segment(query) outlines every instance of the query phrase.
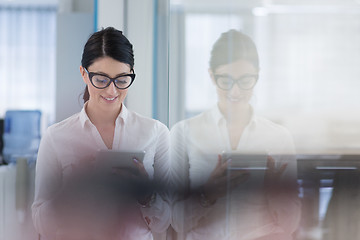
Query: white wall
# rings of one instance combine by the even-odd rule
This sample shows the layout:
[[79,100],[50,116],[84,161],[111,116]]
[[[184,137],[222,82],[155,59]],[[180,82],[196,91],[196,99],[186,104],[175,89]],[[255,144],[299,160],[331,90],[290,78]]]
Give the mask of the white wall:
[[85,85],[82,79],[79,71],[79,67],[81,64],[82,51],[85,44],[93,29],[93,15],[88,13],[59,13],[57,20],[57,30],[56,77],[56,102],[55,121],[58,122],[80,111],[82,107],[82,97],[81,95],[85,87]]
[[81,64],[81,60],[83,48],[88,38],[94,29],[93,1],[85,0],[60,0],[57,18],[56,69],[56,98],[55,123],[65,119],[81,110],[83,104],[82,95],[85,85],[80,75],[79,68]]
[[152,77],[153,71],[153,19],[153,1],[149,0],[98,0],[98,29],[102,27],[112,26],[124,32],[124,34],[134,46],[135,64],[135,69],[136,77],[135,81],[128,91],[128,95],[126,100],[126,104],[128,108],[145,116],[152,117],[152,85],[153,81]]
[[149,117],[152,117],[153,89],[153,51],[154,23],[153,17],[154,10],[153,1],[145,0],[132,0],[128,2],[127,36],[134,46],[136,79],[134,83],[129,91],[126,104],[132,110]]
[[99,31],[102,27],[105,28],[111,26],[122,31],[124,30],[124,0],[98,0],[98,27]]

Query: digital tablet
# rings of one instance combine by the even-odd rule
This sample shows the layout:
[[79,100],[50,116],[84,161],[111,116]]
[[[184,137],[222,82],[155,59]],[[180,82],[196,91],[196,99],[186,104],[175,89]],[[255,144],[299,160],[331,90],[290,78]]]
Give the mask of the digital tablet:
[[231,163],[229,166],[229,170],[239,170],[255,171],[263,172],[261,171],[266,171],[267,167],[267,155],[263,154],[243,154],[235,152],[224,152],[222,155],[222,159],[225,161],[231,159]]
[[104,169],[110,169],[114,168],[123,169],[137,170],[137,166],[134,162],[134,158],[136,158],[139,162],[143,162],[144,157],[145,155],[145,151],[128,151],[108,150],[101,150],[97,152],[96,157],[96,163]]
[[235,189],[244,191],[253,192],[261,190],[263,186],[264,182],[265,172],[267,169],[267,155],[263,154],[244,154],[236,152],[224,152],[222,155],[222,160],[226,161],[230,159],[232,160],[228,167],[228,172],[229,176],[235,171],[241,171],[245,170],[248,174],[248,178]]

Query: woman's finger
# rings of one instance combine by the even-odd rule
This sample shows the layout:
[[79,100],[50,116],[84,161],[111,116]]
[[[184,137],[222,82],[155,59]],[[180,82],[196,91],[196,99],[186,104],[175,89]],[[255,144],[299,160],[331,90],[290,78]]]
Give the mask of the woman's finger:
[[221,175],[224,175],[226,172],[228,168],[231,164],[232,159],[228,159],[225,161],[223,161],[221,155],[218,155],[218,160],[220,163],[220,167],[219,169],[221,173]]
[[288,163],[284,163],[284,165],[283,163],[277,173],[278,176],[281,176],[287,167]]
[[216,165],[217,169],[222,170],[224,167],[224,161],[223,163],[222,158],[220,154],[218,156],[217,163],[217,167]]
[[270,171],[274,171],[275,169],[275,161],[269,154],[267,157],[267,169]]
[[138,160],[138,159],[134,157],[133,160],[139,171],[141,175],[148,177],[148,175],[145,168],[143,163]]
[[222,168],[221,157],[222,156],[218,155],[217,163],[210,177],[211,178],[217,178],[215,177],[221,176],[222,172],[223,172]]

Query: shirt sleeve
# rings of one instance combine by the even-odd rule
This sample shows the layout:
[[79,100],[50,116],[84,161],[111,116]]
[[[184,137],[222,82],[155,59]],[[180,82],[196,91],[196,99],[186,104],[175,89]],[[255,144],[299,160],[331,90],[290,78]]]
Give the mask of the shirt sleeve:
[[155,202],[149,207],[145,207],[141,208],[142,214],[149,227],[153,232],[162,233],[166,231],[170,224],[171,218],[171,210],[169,204],[169,197],[168,188],[170,181],[170,172],[169,149],[169,129],[164,125],[158,122],[157,129],[157,142],[156,151],[154,159],[154,178],[155,184],[161,184],[160,190],[156,196]]
[[180,122],[173,127],[170,133],[170,152],[171,172],[170,170],[171,178],[171,188],[173,189],[172,200],[174,203],[177,199],[182,197],[178,194],[186,191],[190,188],[189,171],[189,160],[187,152],[185,132],[185,126],[184,122]]
[[170,134],[170,148],[171,170],[171,186],[172,192],[171,196],[172,214],[172,226],[176,232],[185,234],[198,225],[199,220],[206,216],[213,206],[206,208],[201,206],[198,195],[195,193],[191,194],[190,189],[189,167],[190,168],[186,144],[187,143],[186,136],[186,127],[184,122],[180,122],[173,127]]
[[55,211],[52,205],[52,200],[51,200],[54,195],[57,188],[61,182],[61,168],[56,158],[56,154],[52,143],[50,134],[48,129],[42,138],[39,149],[38,154],[36,165],[35,190],[35,197],[34,201],[32,205],[32,216],[35,228],[42,236],[48,237],[53,234],[57,231],[56,217]]

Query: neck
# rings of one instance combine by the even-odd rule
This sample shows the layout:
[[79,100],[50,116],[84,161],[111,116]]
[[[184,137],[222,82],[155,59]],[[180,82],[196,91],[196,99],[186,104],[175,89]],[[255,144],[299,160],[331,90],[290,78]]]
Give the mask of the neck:
[[116,111],[105,111],[105,110],[92,105],[90,101],[89,101],[85,109],[88,116],[90,120],[95,126],[106,125],[115,125],[115,123],[116,119],[121,111],[122,107],[122,104],[118,110]]
[[246,125],[249,123],[251,116],[251,108],[249,104],[246,104],[238,106],[223,104],[218,103],[219,108],[221,113],[222,113],[225,118],[228,125],[234,124],[239,125]]

